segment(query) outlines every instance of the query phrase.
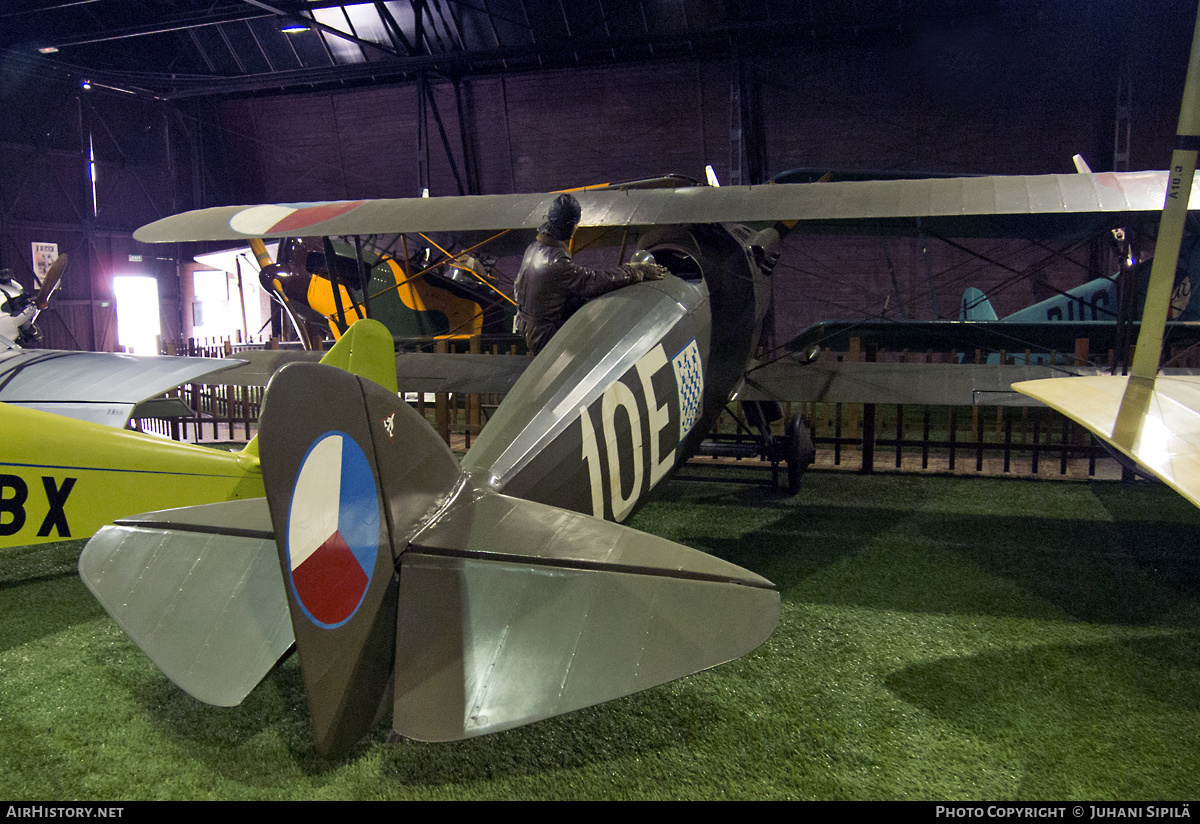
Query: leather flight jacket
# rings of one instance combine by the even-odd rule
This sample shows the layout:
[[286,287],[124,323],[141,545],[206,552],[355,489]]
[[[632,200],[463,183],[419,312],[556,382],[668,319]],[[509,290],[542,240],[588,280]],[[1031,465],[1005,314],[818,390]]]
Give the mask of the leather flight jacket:
[[514,287],[518,308],[517,329],[525,338],[529,354],[536,354],[575,311],[590,299],[632,283],[659,277],[665,272],[661,267],[638,264],[626,264],[610,270],[599,270],[575,264],[568,250],[567,243],[540,232],[536,240],[527,247]]

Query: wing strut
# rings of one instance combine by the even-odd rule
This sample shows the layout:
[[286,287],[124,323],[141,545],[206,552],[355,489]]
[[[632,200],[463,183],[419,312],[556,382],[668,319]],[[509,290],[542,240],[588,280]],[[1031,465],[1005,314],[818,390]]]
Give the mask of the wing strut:
[[1167,189],[1140,331],[1136,346],[1132,370],[1133,378],[1153,381],[1157,373],[1162,343],[1182,237],[1197,160],[1197,151],[1200,147],[1200,9],[1198,9],[1177,131],[1176,141],[1170,166]]

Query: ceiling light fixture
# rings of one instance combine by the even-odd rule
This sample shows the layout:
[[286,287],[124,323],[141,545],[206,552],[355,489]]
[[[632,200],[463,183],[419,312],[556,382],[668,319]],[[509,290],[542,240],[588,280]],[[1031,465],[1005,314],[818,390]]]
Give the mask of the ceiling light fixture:
[[305,32],[310,30],[310,26],[304,21],[294,18],[282,18],[280,24],[280,31],[287,34],[295,34]]

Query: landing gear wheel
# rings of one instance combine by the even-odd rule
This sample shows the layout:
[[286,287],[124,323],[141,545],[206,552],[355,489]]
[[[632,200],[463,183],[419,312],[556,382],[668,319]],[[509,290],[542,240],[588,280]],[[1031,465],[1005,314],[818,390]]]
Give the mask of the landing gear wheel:
[[794,495],[799,492],[804,472],[815,461],[815,448],[808,430],[799,414],[792,416],[787,425],[787,439],[785,449],[785,456],[787,468],[788,493]]

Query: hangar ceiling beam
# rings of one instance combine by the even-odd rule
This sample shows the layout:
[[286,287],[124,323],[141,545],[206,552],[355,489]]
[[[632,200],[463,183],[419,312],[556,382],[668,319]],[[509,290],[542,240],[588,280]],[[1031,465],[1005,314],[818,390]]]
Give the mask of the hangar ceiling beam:
[[377,0],[375,7],[385,25],[388,34],[394,45],[403,49],[406,54],[411,55],[415,53],[415,48],[409,40],[386,4]]
[[261,12],[246,11],[242,13],[219,10],[213,13],[132,27],[108,30],[103,29],[93,30],[87,34],[55,40],[45,45],[60,49],[77,46],[108,42],[138,37],[150,36],[225,24],[263,18],[269,16]]

